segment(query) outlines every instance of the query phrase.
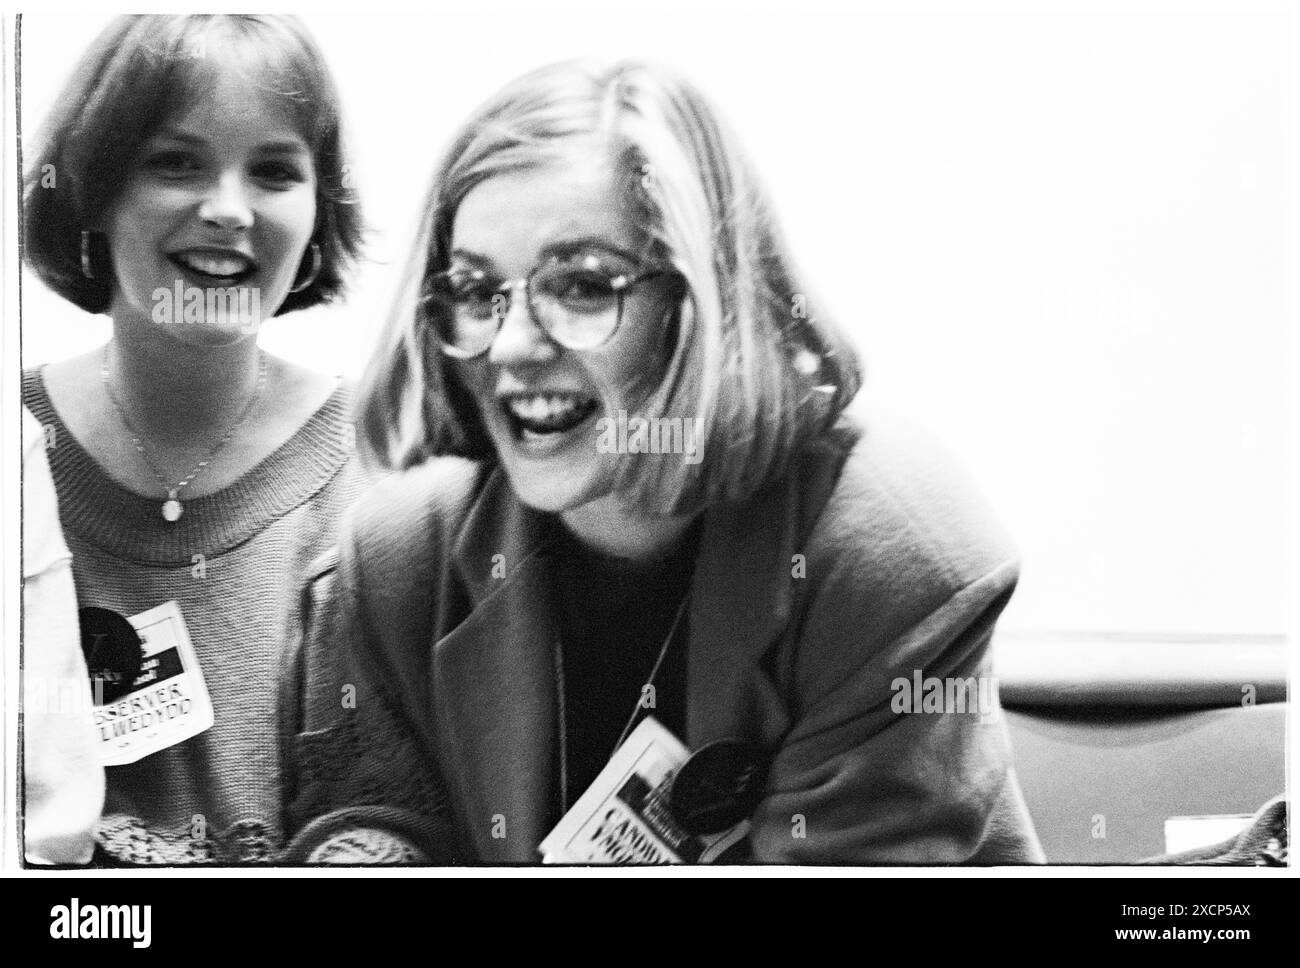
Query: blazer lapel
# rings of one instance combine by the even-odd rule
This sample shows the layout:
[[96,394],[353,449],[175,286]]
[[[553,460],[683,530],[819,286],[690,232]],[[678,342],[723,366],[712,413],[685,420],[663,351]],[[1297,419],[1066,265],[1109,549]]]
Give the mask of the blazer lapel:
[[454,564],[474,606],[469,617],[435,644],[431,674],[440,761],[461,811],[460,820],[482,861],[501,863],[537,862],[536,847],[555,820],[553,776],[557,724],[554,667],[555,631],[550,613],[548,585],[540,553],[545,542],[542,518],[515,500],[499,470],[492,475],[469,516],[453,551]]
[[805,542],[834,487],[858,431],[845,424],[803,451],[788,473],[743,504],[720,504],[708,511],[693,583],[687,683],[687,743],[693,750],[716,739],[734,737],[774,745],[791,726],[789,711],[775,679],[789,672],[765,667],[764,653],[789,630],[797,583],[819,581],[819,576],[808,574]]
[[779,485],[741,505],[718,505],[707,512],[692,587],[687,677],[687,744],[692,750],[719,738],[735,737],[773,741],[790,725],[773,684],[759,670],[762,653],[778,638],[789,619],[792,595],[792,562],[795,495],[790,487]]

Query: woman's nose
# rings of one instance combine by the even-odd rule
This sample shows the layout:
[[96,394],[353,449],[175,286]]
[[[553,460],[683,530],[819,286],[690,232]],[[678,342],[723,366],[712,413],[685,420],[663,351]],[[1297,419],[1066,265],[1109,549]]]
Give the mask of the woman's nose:
[[558,354],[558,347],[534,319],[529,308],[525,282],[521,280],[511,285],[509,295],[499,292],[494,298],[494,312],[500,313],[500,324],[488,354],[489,361],[498,365],[515,365],[550,361]]
[[252,225],[253,215],[246,185],[241,173],[232,171],[220,174],[208,190],[199,207],[199,215],[204,221],[228,230],[246,229]]

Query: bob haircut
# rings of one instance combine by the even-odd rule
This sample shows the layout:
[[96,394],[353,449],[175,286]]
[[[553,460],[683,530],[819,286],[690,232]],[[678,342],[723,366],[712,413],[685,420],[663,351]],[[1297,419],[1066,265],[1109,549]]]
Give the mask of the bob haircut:
[[645,416],[702,418],[702,461],[691,466],[677,456],[644,454],[619,462],[613,489],[628,503],[650,514],[683,514],[722,500],[741,501],[785,471],[797,449],[829,426],[857,392],[861,381],[857,356],[838,331],[811,309],[806,289],[798,282],[761,189],[732,139],[702,96],[684,81],[655,66],[629,62],[607,65],[575,60],[545,67],[515,80],[478,110],[455,137],[435,173],[417,243],[395,309],[362,382],[358,411],[360,446],[368,460],[400,470],[438,455],[457,455],[494,463],[496,456],[475,408],[429,330],[420,299],[430,276],[449,268],[455,212],[471,188],[499,173],[538,168],[603,151],[653,256],[675,268],[684,283],[663,380],[638,411]]
[[115,200],[144,142],[162,125],[204,95],[215,71],[241,69],[267,92],[280,97],[311,150],[317,179],[316,218],[312,239],[321,249],[321,265],[315,281],[301,292],[288,294],[275,315],[333,300],[343,292],[345,269],[358,256],[362,239],[361,215],[346,179],[338,95],[318,49],[304,28],[293,18],[243,15],[211,16],[128,15],[114,19],[84,54],[41,132],[39,151],[25,178],[23,228],[25,258],[53,290],[89,313],[104,313],[110,308],[114,284],[106,245],[101,234],[92,232],[90,252],[95,278],[86,278],[81,266],[81,232],[96,227]]

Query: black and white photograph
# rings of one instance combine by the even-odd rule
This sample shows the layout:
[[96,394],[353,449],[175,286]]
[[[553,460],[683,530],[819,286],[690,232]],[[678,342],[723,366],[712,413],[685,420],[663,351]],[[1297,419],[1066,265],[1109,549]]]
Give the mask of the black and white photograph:
[[[1285,4],[546,3],[258,14],[19,11],[5,16],[5,714],[4,871],[425,870],[672,865],[813,876],[840,869],[1008,874],[1289,868],[1288,635],[1295,617],[1293,431],[1294,12]],[[1113,929],[1144,927],[1116,905]]]

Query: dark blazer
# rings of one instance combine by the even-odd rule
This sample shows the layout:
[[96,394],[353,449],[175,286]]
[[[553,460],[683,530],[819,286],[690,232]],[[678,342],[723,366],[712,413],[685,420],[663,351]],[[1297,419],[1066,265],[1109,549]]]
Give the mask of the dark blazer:
[[[706,511],[688,612],[685,744],[693,749],[725,736],[757,741],[771,756],[764,795],[752,819],[750,853],[757,862],[832,864],[1034,863],[1044,859],[1017,786],[1003,717],[946,711],[896,712],[900,681],[990,676],[990,634],[1018,579],[1016,556],[988,514],[929,442],[909,429],[874,422],[866,431],[845,420],[803,451],[786,477],[744,503]],[[448,847],[441,859],[493,863],[537,862],[536,847],[557,819],[557,708],[552,650],[555,634],[542,559],[543,516],[519,503],[500,469],[444,457],[391,477],[371,490],[345,524],[338,562],[322,562],[304,594],[305,632],[290,660],[283,699],[287,829],[291,832],[330,808],[360,803],[404,806],[422,813]]]

